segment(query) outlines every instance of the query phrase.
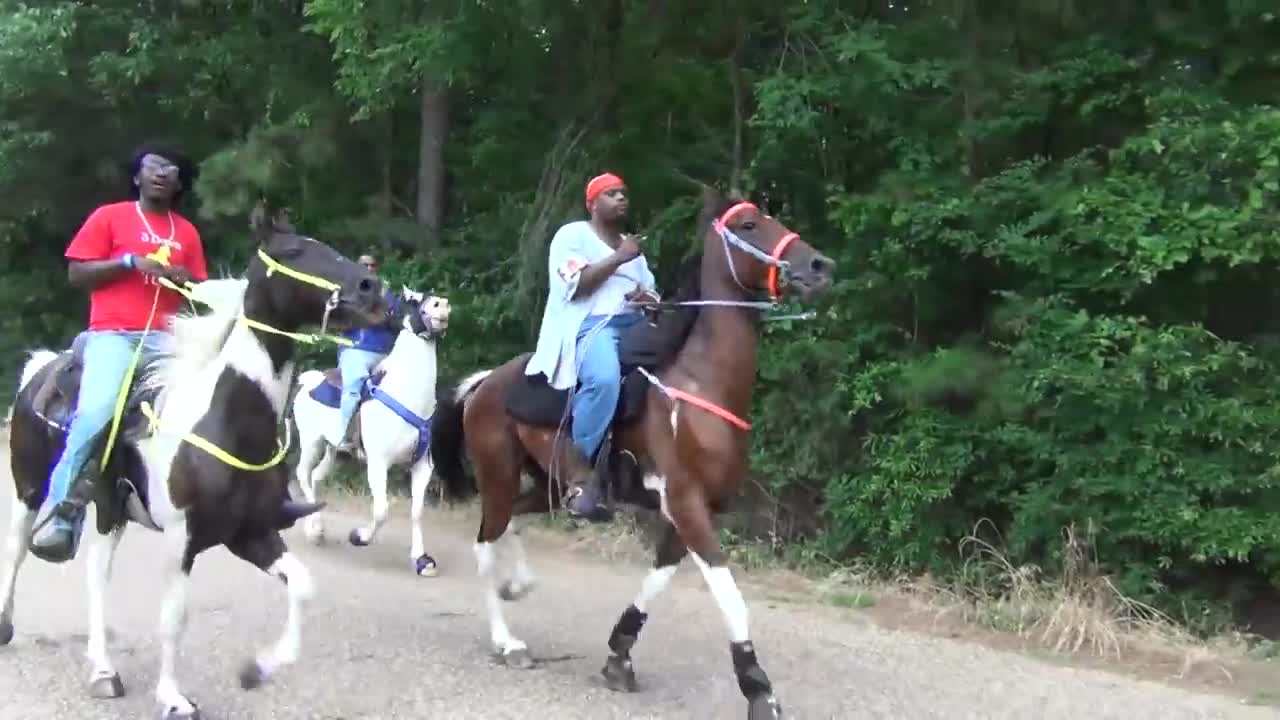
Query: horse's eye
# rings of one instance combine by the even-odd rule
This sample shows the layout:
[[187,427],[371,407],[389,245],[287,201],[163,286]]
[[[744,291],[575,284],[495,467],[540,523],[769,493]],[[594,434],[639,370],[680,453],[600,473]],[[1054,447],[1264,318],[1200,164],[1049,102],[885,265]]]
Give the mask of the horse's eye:
[[746,221],[741,226],[743,230],[748,232],[753,231],[756,227],[756,223],[752,221]]

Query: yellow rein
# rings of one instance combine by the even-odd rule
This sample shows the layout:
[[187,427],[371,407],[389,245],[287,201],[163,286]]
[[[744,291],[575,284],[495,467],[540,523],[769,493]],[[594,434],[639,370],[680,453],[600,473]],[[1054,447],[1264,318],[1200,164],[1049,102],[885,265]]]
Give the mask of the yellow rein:
[[[160,287],[157,287],[147,321],[118,393],[110,429],[100,464],[100,472],[104,472],[114,446],[133,379],[145,341],[151,329],[158,303]],[[283,442],[279,441],[277,454],[265,463],[251,464],[237,458],[206,439],[191,432],[183,433],[182,440],[201,449],[226,464],[241,470],[252,472],[263,471],[280,463],[287,454],[291,437],[286,429]],[[320,277],[300,272],[281,264],[260,248],[257,254],[267,267],[267,277],[276,272],[334,293],[341,287],[337,284]],[[353,342],[347,339],[322,333],[296,333],[283,331],[242,315],[238,321],[247,327],[291,338],[296,341],[312,344],[327,340],[339,344],[351,346]],[[158,283],[181,294],[194,304],[200,302],[191,290],[196,285],[189,283],[182,287],[165,278],[159,278]],[[148,401],[141,404],[141,411],[150,423],[150,430],[153,434],[160,429],[160,417]],[[162,247],[146,257],[168,266],[168,247]]]

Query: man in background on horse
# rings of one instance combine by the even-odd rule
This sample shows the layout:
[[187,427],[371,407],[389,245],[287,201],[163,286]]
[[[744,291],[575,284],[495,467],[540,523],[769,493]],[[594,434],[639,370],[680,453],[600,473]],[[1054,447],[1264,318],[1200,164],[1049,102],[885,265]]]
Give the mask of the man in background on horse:
[[593,521],[609,520],[610,515],[602,500],[606,476],[596,456],[608,434],[620,395],[622,381],[618,350],[620,335],[642,318],[640,311],[628,304],[645,295],[656,301],[655,280],[636,238],[623,232],[628,208],[627,189],[621,177],[607,172],[589,180],[584,195],[590,219],[568,223],[556,232],[549,249],[549,290],[535,353],[525,371],[527,375],[544,374],[552,388],[573,390],[571,402],[573,446],[594,469],[592,474],[569,481],[563,502],[570,514]]
[[[374,368],[388,356],[395,344],[400,328],[396,320],[400,298],[388,288],[386,292],[388,320],[381,325],[350,330],[343,335],[353,342],[352,346],[340,348],[338,352],[338,366],[342,381],[342,392],[339,411],[339,422],[335,435],[337,451],[347,453],[354,452],[354,443],[350,435],[351,421],[360,405],[363,384]],[[371,253],[359,256],[358,263],[373,273],[377,274],[378,264],[376,259]]]
[[180,308],[181,294],[158,283],[161,277],[179,285],[207,279],[206,263],[200,235],[193,224],[175,210],[194,182],[194,168],[185,155],[176,149],[147,144],[133,153],[129,166],[131,200],[103,205],[93,211],[65,250],[70,285],[90,290],[89,325],[83,336],[82,372],[77,401],[70,420],[64,451],[51,473],[48,494],[35,525],[40,528],[32,542],[31,553],[49,562],[63,562],[74,557],[89,495],[81,479],[96,439],[113,419],[119,394],[129,392],[129,372],[137,345],[144,342],[137,374],[153,360],[168,337],[168,321]]

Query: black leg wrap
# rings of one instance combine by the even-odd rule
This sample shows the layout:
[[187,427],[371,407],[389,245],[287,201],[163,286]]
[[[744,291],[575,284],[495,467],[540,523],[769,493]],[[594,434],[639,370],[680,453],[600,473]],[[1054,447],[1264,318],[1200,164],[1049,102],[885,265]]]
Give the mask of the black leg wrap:
[[745,698],[750,699],[763,695],[772,694],[772,685],[767,675],[758,663],[752,641],[746,641],[741,643],[731,643],[731,650],[735,672],[740,690]]
[[626,658],[634,645],[643,626],[647,619],[647,614],[640,611],[633,605],[629,605],[614,626],[609,641],[609,647],[613,652],[621,657]]

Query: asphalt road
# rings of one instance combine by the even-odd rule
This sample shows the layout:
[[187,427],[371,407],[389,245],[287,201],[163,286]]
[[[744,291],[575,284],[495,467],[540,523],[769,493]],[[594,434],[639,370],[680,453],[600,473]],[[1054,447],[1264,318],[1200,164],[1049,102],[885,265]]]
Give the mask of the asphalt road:
[[[641,688],[634,694],[616,694],[602,687],[599,675],[611,626],[638,588],[643,568],[616,567],[552,547],[530,547],[530,557],[542,583],[529,598],[507,606],[512,629],[541,661],[533,670],[510,670],[491,661],[469,542],[475,528],[449,520],[428,528],[428,549],[442,566],[439,578],[419,579],[409,569],[404,501],[394,504],[387,534],[367,549],[337,543],[313,548],[294,529],[287,539],[316,575],[318,591],[305,628],[302,660],[256,691],[241,691],[235,676],[240,663],[278,634],[286,611],[283,587],[220,549],[204,554],[195,565],[191,613],[178,678],[208,718],[330,720],[409,718],[744,718],[746,707],[737,690],[720,615],[694,568],[686,564],[666,595],[657,601],[634,655]],[[1278,718],[1280,713],[1216,696],[1199,695],[1098,672],[1065,668],[967,643],[881,629],[828,608],[770,601],[759,592],[745,587],[757,650],[789,718],[1160,718]],[[0,649],[0,718],[25,720],[153,718],[159,644],[154,637],[160,585],[155,574],[155,536],[135,526],[123,540],[108,597],[110,647],[129,694],[120,700],[90,700],[85,691],[83,557],[60,568],[29,558],[19,579],[13,644]],[[341,538],[357,519],[329,513],[329,533]],[[7,486],[1,493],[0,523],[9,518]]]

